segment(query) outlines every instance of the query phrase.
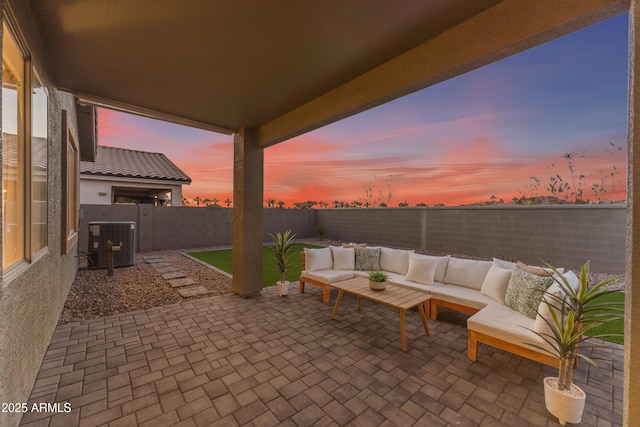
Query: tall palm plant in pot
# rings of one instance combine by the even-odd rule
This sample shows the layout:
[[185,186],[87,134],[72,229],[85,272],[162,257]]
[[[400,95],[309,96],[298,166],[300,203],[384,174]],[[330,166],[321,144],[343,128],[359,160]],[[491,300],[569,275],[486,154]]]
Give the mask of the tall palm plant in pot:
[[[555,273],[554,278],[556,285],[549,288],[545,294],[538,310],[538,316],[542,318],[547,325],[546,332],[532,330],[546,345],[528,344],[559,358],[558,378],[550,377],[544,379],[546,406],[550,413],[559,418],[560,424],[564,425],[566,421],[577,424],[581,421],[586,395],[583,390],[573,383],[573,367],[579,358],[595,366],[597,358],[580,351],[590,348],[610,348],[610,346],[595,340],[615,336],[622,334],[593,334],[594,328],[618,319],[624,317],[624,303],[602,299],[606,295],[620,290],[613,283],[622,276],[612,277],[590,285],[588,279],[591,262],[587,261],[581,268],[577,285],[572,286],[568,279],[552,266],[547,264]],[[585,335],[590,332],[590,336]]]
[[283,233],[277,232],[276,235],[269,234],[274,243],[274,251],[273,256],[277,264],[278,271],[280,272],[280,280],[276,283],[279,297],[281,297],[288,294],[288,286],[289,282],[286,279],[286,273],[292,264],[292,257],[294,254],[293,241],[297,235],[292,234],[291,230],[288,230]]

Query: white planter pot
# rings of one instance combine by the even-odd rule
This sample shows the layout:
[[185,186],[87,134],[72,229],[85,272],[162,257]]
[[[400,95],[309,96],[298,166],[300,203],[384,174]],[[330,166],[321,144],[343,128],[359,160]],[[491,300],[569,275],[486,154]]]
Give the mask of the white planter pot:
[[386,288],[387,282],[377,282],[369,281],[369,285],[372,290],[376,290],[378,291],[383,290]]
[[550,385],[550,381],[557,385],[557,377],[546,377],[544,380],[545,402],[547,410],[553,415],[558,418],[560,424],[563,425],[567,422],[576,424],[581,422],[586,399],[586,393],[578,386],[572,384],[573,395],[558,391],[556,385]]
[[289,281],[279,281],[275,284],[277,285],[277,290],[279,297],[283,296],[288,295],[289,285]]

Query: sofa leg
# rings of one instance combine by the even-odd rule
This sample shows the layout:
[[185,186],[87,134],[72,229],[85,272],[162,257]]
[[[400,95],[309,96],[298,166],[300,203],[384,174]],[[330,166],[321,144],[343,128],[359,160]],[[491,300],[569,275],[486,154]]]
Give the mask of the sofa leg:
[[328,287],[323,287],[323,302],[326,303],[329,301],[330,297],[330,291]]
[[472,361],[477,361],[478,342],[475,338],[472,331],[468,331],[468,359]]
[[300,293],[304,293],[305,289],[305,282],[302,280],[300,280],[299,285]]
[[430,316],[431,320],[437,320],[438,316],[438,307],[436,303],[432,301],[430,304]]

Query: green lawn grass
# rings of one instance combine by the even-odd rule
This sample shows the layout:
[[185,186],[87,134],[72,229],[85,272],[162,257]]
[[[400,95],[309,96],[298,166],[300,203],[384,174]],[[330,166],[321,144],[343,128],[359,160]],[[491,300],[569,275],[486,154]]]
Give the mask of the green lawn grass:
[[[616,337],[604,337],[605,340],[616,343],[623,344],[624,342],[624,319],[620,318],[605,325],[600,326],[590,331],[587,335],[591,336],[601,334],[619,334],[622,336]],[[610,301],[624,302],[624,292],[613,292],[615,293],[608,294],[598,299],[599,302]]]
[[[232,249],[225,250],[220,250],[188,253],[190,255],[232,275]],[[263,287],[274,286],[280,279],[280,274],[277,269],[277,265],[273,257],[273,246],[263,246]],[[295,281],[299,280],[301,270],[300,266],[301,262],[299,253],[305,248],[321,248],[322,246],[300,243],[293,243],[294,255],[292,259],[293,266],[287,271],[286,278],[289,281]]]

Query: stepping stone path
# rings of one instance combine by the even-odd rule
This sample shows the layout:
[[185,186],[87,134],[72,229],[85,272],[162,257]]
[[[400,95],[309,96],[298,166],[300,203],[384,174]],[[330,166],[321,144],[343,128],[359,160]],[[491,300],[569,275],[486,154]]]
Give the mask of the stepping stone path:
[[157,255],[149,255],[143,256],[143,260],[152,266],[153,266],[156,271],[161,274],[164,279],[169,281],[169,283],[173,288],[177,288],[178,293],[184,298],[209,294],[212,292],[203,286],[192,286],[198,284],[195,280],[186,276],[184,272],[179,271],[162,257]]
[[178,292],[185,298],[202,295],[210,293],[210,291],[205,288],[201,286],[196,286],[194,287],[186,288],[182,288],[178,289]]
[[183,278],[187,276],[186,275],[184,272],[178,271],[172,271],[174,272],[170,272],[163,274],[162,273],[162,277],[167,280]]
[[161,274],[164,274],[172,272],[176,272],[177,270],[176,268],[170,265],[167,265],[165,264],[160,267],[155,267],[155,266],[159,264],[154,265],[154,266],[156,271]]
[[182,278],[181,278],[170,280],[169,281],[170,285],[175,288],[180,287],[188,286],[192,285],[197,284],[193,279],[186,277]]

